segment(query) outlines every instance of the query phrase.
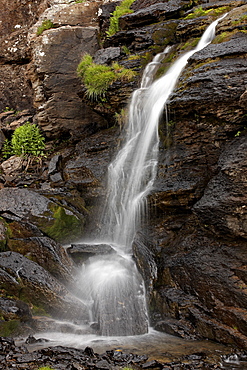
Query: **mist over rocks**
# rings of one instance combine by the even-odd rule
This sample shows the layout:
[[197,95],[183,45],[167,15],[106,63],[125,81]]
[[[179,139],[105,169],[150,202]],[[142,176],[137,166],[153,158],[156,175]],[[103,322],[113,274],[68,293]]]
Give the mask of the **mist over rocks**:
[[[247,120],[246,91],[247,82],[246,63],[246,18],[247,6],[245,1],[199,2],[197,6],[187,1],[135,1],[132,6],[133,13],[120,17],[120,32],[108,38],[105,34],[110,14],[119,2],[94,1],[78,3],[71,1],[36,1],[10,3],[5,0],[0,25],[1,52],[0,63],[0,116],[1,148],[5,138],[10,138],[15,129],[27,121],[38,124],[46,138],[47,155],[40,163],[27,166],[25,160],[1,158],[0,189],[0,222],[1,300],[9,299],[21,307],[14,317],[5,315],[0,324],[0,333],[5,324],[19,317],[25,333],[35,331],[29,309],[42,303],[50,314],[58,316],[62,306],[70,316],[79,310],[78,301],[68,289],[73,280],[75,265],[62,245],[75,242],[88,235],[96,235],[101,227],[98,217],[102,201],[105,197],[107,167],[123,142],[124,114],[122,110],[128,103],[131,93],[138,86],[143,69],[156,53],[163,51],[168,44],[171,48],[156,76],[161,76],[178,55],[194,47],[203,31],[218,15],[210,10],[225,7],[221,12],[229,13],[217,26],[215,42],[192,56],[180,77],[177,87],[170,97],[167,109],[168,123],[164,114],[160,123],[160,149],[158,173],[154,188],[149,197],[150,220],[135,237],[135,258],[148,288],[148,301],[151,324],[156,328],[184,338],[205,338],[243,348],[247,348],[246,289],[247,280],[246,267],[246,219],[246,162],[247,158],[246,137]],[[99,63],[117,61],[127,68],[135,70],[136,76],[132,82],[114,82],[107,91],[104,102],[88,100],[84,84],[77,76],[76,69],[84,53],[90,53]],[[54,26],[38,36],[36,32],[45,19],[50,19]],[[12,336],[21,334],[21,327]],[[86,313],[82,310],[83,319],[87,320]],[[22,306],[22,292],[26,293]],[[20,319],[25,310],[25,320]],[[194,12],[201,6],[201,13]],[[139,251],[144,244],[144,252]]]

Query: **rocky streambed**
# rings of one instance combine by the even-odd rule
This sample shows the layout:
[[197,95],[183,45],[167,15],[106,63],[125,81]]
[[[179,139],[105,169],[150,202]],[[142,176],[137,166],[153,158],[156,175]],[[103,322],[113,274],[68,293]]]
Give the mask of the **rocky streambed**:
[[[86,345],[83,349],[61,346],[57,346],[44,339],[29,336],[22,345],[16,345],[13,339],[0,337],[0,349],[1,369],[27,369],[36,370],[40,367],[48,366],[56,370],[66,369],[70,370],[93,369],[100,369],[104,370],[129,368],[138,370],[145,369],[162,369],[166,370],[195,369],[246,369],[247,359],[247,353],[243,351],[237,351],[233,352],[229,349],[224,350],[219,346],[212,345],[201,342],[193,345],[188,343],[183,348],[183,355],[180,351],[178,343],[174,346],[172,337],[167,336],[166,339],[170,347],[170,352],[165,352],[168,346],[163,347],[163,354],[160,350],[160,345],[146,342],[146,346],[153,346],[154,353],[150,356],[142,353],[135,348],[134,353],[125,350],[120,346],[108,345],[108,349],[103,352],[98,353],[92,348]],[[102,348],[102,344],[98,343],[98,348]],[[61,333],[60,336],[66,335]]]

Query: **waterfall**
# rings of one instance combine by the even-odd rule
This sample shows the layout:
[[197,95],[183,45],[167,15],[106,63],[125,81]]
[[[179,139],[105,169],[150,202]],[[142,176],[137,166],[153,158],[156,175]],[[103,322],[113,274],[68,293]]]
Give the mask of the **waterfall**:
[[135,335],[147,332],[148,324],[145,300],[145,291],[142,280],[131,257],[131,246],[136,232],[140,226],[142,219],[146,213],[146,198],[152,189],[157,171],[159,139],[158,132],[158,124],[165,105],[176,84],[178,79],[188,60],[192,55],[207,46],[214,39],[216,25],[224,16],[216,20],[207,28],[195,49],[184,54],[175,62],[164,76],[153,83],[153,78],[156,71],[169,49],[158,55],[149,63],[144,72],[140,88],[133,93],[131,102],[129,107],[128,122],[125,144],[109,167],[108,176],[108,193],[102,221],[102,231],[99,243],[106,243],[112,246],[114,253],[108,255],[92,257],[83,268],[80,278],[82,289],[82,296],[87,299],[93,321],[97,322],[100,328],[100,333],[104,335]]

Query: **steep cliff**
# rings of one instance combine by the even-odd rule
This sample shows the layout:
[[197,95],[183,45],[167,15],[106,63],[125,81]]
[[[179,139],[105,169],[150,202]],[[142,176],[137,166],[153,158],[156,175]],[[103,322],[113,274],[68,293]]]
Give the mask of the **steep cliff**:
[[[205,28],[221,14],[228,12],[227,16],[219,23],[213,43],[191,57],[167,106],[168,123],[164,114],[160,127],[160,147],[159,168],[154,190],[150,196],[150,221],[139,231],[134,244],[135,258],[147,284],[150,316],[154,328],[187,338],[207,338],[247,348],[246,332],[247,320],[246,306],[247,292],[246,258],[247,218],[246,208],[247,192],[246,186],[247,148],[246,141],[247,111],[247,39],[246,35],[247,7],[245,0],[211,2],[136,0],[132,6],[133,12],[122,16],[119,21],[120,31],[110,37],[106,36],[110,15],[119,2],[54,0],[36,1],[6,1],[0,24],[1,47],[0,66],[1,83],[0,90],[0,144],[14,132],[15,128],[27,121],[36,123],[46,137],[47,155],[38,165],[31,165],[16,157],[2,160],[0,182],[2,200],[0,204],[0,243],[3,260],[24,262],[15,252],[31,259],[30,264],[39,264],[48,271],[56,300],[57,278],[63,285],[62,274],[67,283],[73,281],[73,265],[59,243],[68,242],[90,233],[94,236],[98,227],[98,205],[104,197],[107,166],[122,140],[120,130],[124,124],[125,109],[131,93],[138,85],[143,68],[155,54],[170,44],[171,48],[157,74],[158,78],[181,53],[194,47]],[[86,89],[75,72],[84,53],[92,54],[96,63],[109,65],[115,61],[137,73],[131,82],[115,81],[109,88],[103,100],[93,101],[87,98]],[[36,288],[24,273],[19,281],[15,271],[1,265],[1,273],[4,282],[1,286],[2,295],[15,297]],[[62,296],[62,301],[65,306],[67,291],[59,285]],[[45,299],[38,291],[34,298],[44,304]],[[151,272],[150,263],[157,267],[157,277]],[[41,30],[48,19],[51,28]],[[32,294],[24,299],[33,304]],[[77,302],[73,302],[73,312],[77,311]],[[54,313],[49,305],[45,305],[47,311]]]

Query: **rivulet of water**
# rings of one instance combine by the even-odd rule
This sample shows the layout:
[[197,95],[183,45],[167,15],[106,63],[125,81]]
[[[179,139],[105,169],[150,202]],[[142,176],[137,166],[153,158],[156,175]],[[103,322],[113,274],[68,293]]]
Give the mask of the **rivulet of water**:
[[109,165],[107,198],[102,221],[102,229],[101,238],[97,243],[106,243],[112,246],[114,252],[109,256],[101,255],[89,259],[82,269],[79,280],[83,300],[88,304],[92,320],[99,326],[99,332],[103,335],[133,335],[142,334],[148,331],[148,322],[145,299],[145,291],[142,279],[131,257],[132,243],[136,232],[140,227],[142,219],[146,216],[146,199],[153,187],[157,169],[159,140],[158,131],[159,122],[168,98],[174,89],[178,79],[188,60],[193,54],[207,46],[213,40],[216,25],[223,17],[215,21],[207,28],[195,49],[184,54],[175,62],[164,76],[153,82],[154,75],[162,60],[170,48],[157,55],[151,63],[145,69],[140,88],[133,93],[129,109],[125,143],[113,162]]

